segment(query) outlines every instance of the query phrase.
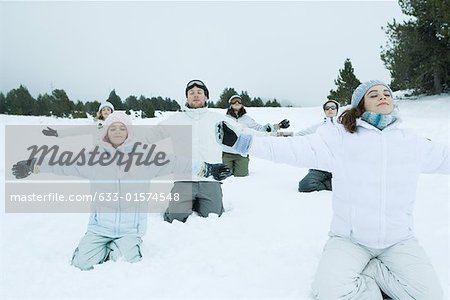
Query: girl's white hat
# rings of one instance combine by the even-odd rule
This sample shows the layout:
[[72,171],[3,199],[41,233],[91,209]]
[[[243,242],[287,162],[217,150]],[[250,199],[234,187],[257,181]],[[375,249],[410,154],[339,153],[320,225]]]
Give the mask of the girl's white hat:
[[110,108],[112,112],[115,110],[113,104],[109,103],[111,102],[106,101],[104,102],[102,102],[99,107],[98,110],[99,113],[103,108],[108,107]]

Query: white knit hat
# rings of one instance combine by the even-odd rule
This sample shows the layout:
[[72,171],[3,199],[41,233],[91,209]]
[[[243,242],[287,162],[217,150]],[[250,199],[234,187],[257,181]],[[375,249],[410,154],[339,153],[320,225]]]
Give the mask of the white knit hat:
[[109,115],[109,116],[103,123],[101,137],[104,141],[107,135],[109,126],[114,123],[119,122],[123,124],[127,127],[128,135],[127,141],[131,140],[133,137],[132,123],[131,119],[125,112],[121,111],[116,111]]
[[110,108],[113,113],[115,109],[114,108],[113,104],[109,103],[111,102],[106,101],[104,102],[102,102],[99,107],[98,110],[99,113],[103,108],[108,107]]
[[377,85],[382,85],[388,88],[389,91],[392,97],[392,91],[388,85],[382,81],[378,80],[369,80],[371,81],[364,82],[359,85],[354,91],[352,95],[351,104],[352,107],[355,108],[358,106],[369,89]]

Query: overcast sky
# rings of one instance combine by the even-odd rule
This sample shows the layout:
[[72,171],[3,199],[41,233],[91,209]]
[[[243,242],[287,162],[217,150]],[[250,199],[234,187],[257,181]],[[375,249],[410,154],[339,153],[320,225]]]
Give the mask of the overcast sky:
[[174,98],[182,105],[185,100],[184,91],[186,83],[192,79],[203,79],[210,91],[210,100],[216,101],[225,87],[234,87],[237,91],[246,90],[251,97],[276,98],[284,104],[290,103],[295,106],[319,105],[324,102],[346,58],[351,59],[357,77],[362,81],[376,78],[390,82],[390,77],[380,58],[380,47],[387,42],[387,36],[381,28],[394,19],[404,19],[397,1],[259,2],[73,2],[0,2],[0,91],[5,93],[21,84],[25,85],[34,97],[51,91],[56,88],[65,90],[71,99],[84,101],[105,100],[113,88],[123,100],[130,95],[160,96]]

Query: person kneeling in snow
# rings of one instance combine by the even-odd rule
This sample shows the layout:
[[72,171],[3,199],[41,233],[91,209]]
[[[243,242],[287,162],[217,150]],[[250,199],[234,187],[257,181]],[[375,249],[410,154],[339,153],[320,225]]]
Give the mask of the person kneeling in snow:
[[[212,176],[217,180],[222,180],[231,175],[230,171],[224,164],[211,164],[203,162],[193,163],[172,158],[165,165],[134,165],[128,169],[122,164],[111,163],[97,167],[90,166],[85,164],[80,165],[76,163],[61,166],[57,164],[49,165],[48,161],[44,161],[38,165],[36,157],[16,163],[11,170],[18,180],[34,173],[44,172],[90,179],[91,194],[102,194],[116,195],[116,201],[94,202],[86,233],[73,254],[72,265],[82,270],[90,270],[95,265],[110,260],[116,261],[120,257],[129,262],[136,262],[142,259],[140,247],[142,242],[142,236],[146,233],[147,217],[146,202],[126,201],[128,195],[138,192],[149,191],[149,180],[154,177],[179,172],[190,173],[206,177]],[[133,149],[133,132],[130,119],[125,113],[113,112],[105,122],[101,133],[100,156],[114,157],[124,154],[129,155]]]
[[[228,103],[229,103],[229,107],[226,113],[226,116],[244,127],[250,128],[258,131],[276,134],[280,128],[288,128],[290,124],[289,120],[285,119],[274,125],[268,123],[264,125],[259,124],[252,118],[248,115],[246,110],[242,103],[241,96],[237,95],[230,96]],[[230,147],[224,146],[222,157],[222,161],[232,170],[234,177],[243,177],[249,175],[249,156],[247,155],[243,156],[236,152]]]
[[348,300],[369,299],[383,299],[382,292],[394,299],[408,300],[421,299],[442,299],[443,295],[436,272],[422,247],[414,236],[412,212],[420,173],[450,173],[450,156],[448,146],[439,144],[398,127],[399,119],[389,86],[377,79],[360,84],[353,93],[350,110],[344,112],[339,119],[340,123],[332,126],[321,126],[316,133],[304,136],[283,139],[254,137],[238,134],[224,122],[217,125],[217,138],[220,143],[233,147],[241,153],[249,153],[256,157],[302,167],[310,167],[333,172],[333,217],[328,241],[324,248],[313,284],[313,293],[316,299],[344,299]]
[[[325,190],[332,191],[332,173],[325,171],[314,169],[309,169],[308,174],[299,182],[298,187],[298,192],[309,192]],[[323,105],[323,109],[325,117],[322,123],[319,123],[307,128],[300,131],[295,134],[295,136],[302,136],[310,134],[315,133],[320,126],[325,125],[329,123],[334,124],[336,120],[334,120],[337,115],[339,106],[338,102],[331,100],[327,100]]]

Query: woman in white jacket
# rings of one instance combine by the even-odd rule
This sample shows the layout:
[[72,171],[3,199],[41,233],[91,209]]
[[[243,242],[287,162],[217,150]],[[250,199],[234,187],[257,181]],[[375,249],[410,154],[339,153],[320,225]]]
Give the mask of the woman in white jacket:
[[[313,169],[309,169],[308,174],[299,182],[298,187],[298,192],[311,192],[316,191],[327,190],[332,191],[332,186],[331,181],[332,175],[330,172],[319,170]],[[339,105],[338,101],[332,100],[327,100],[323,105],[323,109],[325,117],[322,122],[309,127],[300,131],[295,134],[297,136],[302,136],[314,133],[319,127],[331,122],[333,124],[338,113]]]
[[383,299],[382,292],[394,299],[404,300],[413,299],[442,299],[442,290],[434,269],[422,248],[414,236],[412,213],[419,173],[450,173],[449,147],[418,136],[413,132],[398,128],[400,121],[394,107],[391,90],[384,82],[373,80],[361,84],[352,94],[351,109],[343,113],[340,119],[341,124],[320,127],[315,134],[285,139],[263,138],[237,134],[225,124],[219,124],[217,133],[219,141],[235,148],[240,152],[279,162],[333,172],[333,216],[329,239],[324,249],[313,285],[314,296],[318,299]]

